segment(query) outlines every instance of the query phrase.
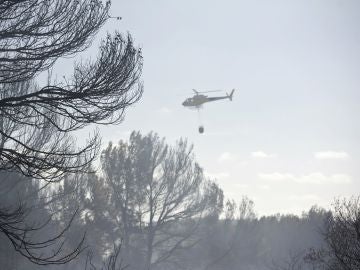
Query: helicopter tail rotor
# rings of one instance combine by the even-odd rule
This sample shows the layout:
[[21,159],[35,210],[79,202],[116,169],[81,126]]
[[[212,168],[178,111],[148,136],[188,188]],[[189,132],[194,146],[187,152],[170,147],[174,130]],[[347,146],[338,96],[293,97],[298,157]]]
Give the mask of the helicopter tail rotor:
[[234,88],[229,95],[228,93],[227,95],[230,100],[231,102],[232,100],[234,91],[236,90]]

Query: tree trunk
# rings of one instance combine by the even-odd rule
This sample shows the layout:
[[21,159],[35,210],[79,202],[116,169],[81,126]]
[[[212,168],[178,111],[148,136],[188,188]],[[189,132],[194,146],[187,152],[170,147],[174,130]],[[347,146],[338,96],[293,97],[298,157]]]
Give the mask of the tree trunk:
[[147,270],[151,270],[152,257],[153,249],[154,232],[153,232],[152,228],[149,228],[149,230],[147,240],[147,249],[146,256],[145,269]]

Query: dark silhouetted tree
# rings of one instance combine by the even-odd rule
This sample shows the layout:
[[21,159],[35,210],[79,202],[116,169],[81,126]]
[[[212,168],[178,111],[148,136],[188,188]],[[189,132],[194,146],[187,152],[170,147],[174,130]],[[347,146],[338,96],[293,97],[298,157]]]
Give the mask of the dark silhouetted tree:
[[[124,37],[120,34],[109,35],[101,42],[99,55],[95,61],[80,62],[75,64],[72,77],[59,81],[49,79],[45,86],[40,86],[35,83],[36,75],[52,67],[58,58],[69,56],[73,56],[89,47],[95,35],[109,17],[110,2],[103,3],[99,0],[18,0],[0,0],[0,172],[16,172],[28,177],[50,182],[60,181],[68,173],[87,172],[99,151],[100,141],[98,133],[90,137],[84,146],[77,147],[71,133],[92,123],[103,124],[113,124],[122,121],[125,109],[139,99],[143,90],[139,77],[142,69],[142,59],[140,51],[134,47],[131,36]],[[5,234],[19,252],[33,262],[39,264],[63,264],[75,258],[82,249],[82,242],[72,251],[65,250],[58,240],[62,237],[68,226],[56,236],[38,241],[31,238],[32,232],[42,230],[42,226],[31,226],[25,224],[26,208],[19,203],[19,207],[7,208],[0,208],[0,231]]]

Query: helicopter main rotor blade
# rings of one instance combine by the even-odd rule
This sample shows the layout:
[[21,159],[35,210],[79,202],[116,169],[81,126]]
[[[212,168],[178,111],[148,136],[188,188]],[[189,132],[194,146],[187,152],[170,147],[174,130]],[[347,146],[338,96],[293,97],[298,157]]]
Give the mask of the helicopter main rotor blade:
[[208,91],[202,91],[197,93],[204,93],[217,92],[221,92],[225,90],[210,90]]
[[218,89],[220,90],[209,90],[205,92],[221,92],[225,90],[222,90]]
[[202,93],[207,93],[218,92],[222,92],[225,90],[214,90],[202,91],[198,91],[195,89],[191,89],[197,94]]

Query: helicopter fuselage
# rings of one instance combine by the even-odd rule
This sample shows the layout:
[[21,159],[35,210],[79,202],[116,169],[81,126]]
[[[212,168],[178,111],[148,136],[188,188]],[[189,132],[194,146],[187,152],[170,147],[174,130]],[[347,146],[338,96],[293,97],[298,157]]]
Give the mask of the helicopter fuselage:
[[188,107],[194,107],[200,106],[205,103],[208,102],[208,97],[205,95],[196,95],[192,97],[185,100],[182,104],[183,106]]
[[183,106],[188,107],[195,107],[200,108],[204,103],[219,100],[224,99],[228,99],[231,97],[227,96],[213,97],[209,97],[205,95],[198,94],[190,98],[186,99],[182,104]]

